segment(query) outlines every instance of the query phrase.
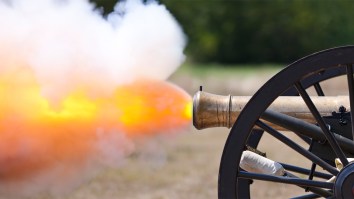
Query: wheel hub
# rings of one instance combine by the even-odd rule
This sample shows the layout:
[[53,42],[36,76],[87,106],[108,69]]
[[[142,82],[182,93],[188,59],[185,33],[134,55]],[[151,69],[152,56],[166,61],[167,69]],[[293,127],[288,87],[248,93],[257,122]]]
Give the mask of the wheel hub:
[[349,198],[354,198],[354,164],[352,163],[343,168],[338,175],[335,182],[334,189],[335,194],[336,198],[340,199]]

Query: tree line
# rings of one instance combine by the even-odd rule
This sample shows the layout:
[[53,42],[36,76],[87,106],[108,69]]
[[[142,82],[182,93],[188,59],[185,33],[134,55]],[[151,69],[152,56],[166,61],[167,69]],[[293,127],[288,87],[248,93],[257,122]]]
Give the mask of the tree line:
[[[263,63],[267,62],[288,63],[313,52],[337,46],[354,44],[354,1],[346,0],[160,0],[175,17],[183,28],[188,38],[188,45],[185,52],[191,60],[200,63],[206,63],[210,62],[227,64],[242,63]],[[103,6],[106,12],[112,11],[115,0],[96,0],[97,6]]]

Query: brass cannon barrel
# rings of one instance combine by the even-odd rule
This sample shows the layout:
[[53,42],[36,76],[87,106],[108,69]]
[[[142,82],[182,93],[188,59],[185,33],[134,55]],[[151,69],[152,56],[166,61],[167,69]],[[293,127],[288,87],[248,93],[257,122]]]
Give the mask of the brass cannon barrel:
[[[230,128],[236,120],[243,108],[250,99],[250,96],[225,96],[212,94],[203,91],[199,91],[194,95],[193,102],[193,124],[197,129],[201,129],[213,127],[225,127]],[[275,111],[313,123],[316,123],[310,111],[300,96],[280,96],[267,108],[274,111]],[[340,106],[343,106],[349,109],[349,96],[327,96],[323,97],[315,96],[310,97],[322,116],[329,116],[334,111],[338,111]]]

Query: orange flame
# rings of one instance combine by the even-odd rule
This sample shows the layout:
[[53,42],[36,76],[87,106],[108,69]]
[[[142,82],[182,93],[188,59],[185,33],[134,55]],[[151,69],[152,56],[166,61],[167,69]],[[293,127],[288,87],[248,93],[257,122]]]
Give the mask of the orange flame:
[[147,81],[141,81],[127,86],[118,88],[115,93],[115,98],[116,106],[122,111],[120,114],[119,119],[123,124],[125,131],[132,134],[149,133],[149,134],[164,131],[169,131],[174,128],[186,125],[191,118],[191,101],[189,96],[185,94],[182,90],[171,84],[153,81],[145,82]]
[[90,156],[100,154],[96,147],[98,136],[109,136],[115,132],[124,132],[126,136],[132,138],[143,135],[153,135],[157,133],[165,133],[189,125],[191,117],[191,99],[185,92],[170,83],[150,80],[139,81],[117,88],[110,97],[90,97],[81,90],[72,93],[59,102],[56,106],[52,106],[50,102],[40,94],[40,88],[32,76],[25,73],[16,75],[16,77],[0,77],[0,181],[12,181],[21,180],[27,177],[35,176],[49,168],[55,167],[58,163],[65,165],[63,171],[66,176],[77,171],[80,165],[85,165]]

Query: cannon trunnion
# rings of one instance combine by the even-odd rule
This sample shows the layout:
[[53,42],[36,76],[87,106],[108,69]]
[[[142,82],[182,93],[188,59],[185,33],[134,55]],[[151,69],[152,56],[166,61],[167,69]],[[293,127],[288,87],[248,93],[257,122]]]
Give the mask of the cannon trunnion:
[[[193,124],[198,129],[223,126],[228,128],[232,127],[225,144],[220,164],[218,188],[218,198],[252,198],[252,192],[250,188],[258,185],[254,181],[273,182],[297,186],[304,190],[293,198],[354,198],[354,144],[353,140],[354,130],[353,124],[354,98],[354,80],[353,75],[354,53],[354,46],[346,46],[322,51],[303,58],[289,65],[273,77],[258,90],[252,97],[226,96],[215,95],[200,91],[195,95],[193,103]],[[261,147],[263,142],[269,142],[267,136],[272,138],[272,143],[267,143],[277,148],[276,153],[287,153],[286,156],[294,156],[296,161],[276,156],[274,152],[269,153]],[[344,83],[336,90],[341,92],[333,94],[333,89],[329,92],[326,87],[335,79],[341,79]]]

